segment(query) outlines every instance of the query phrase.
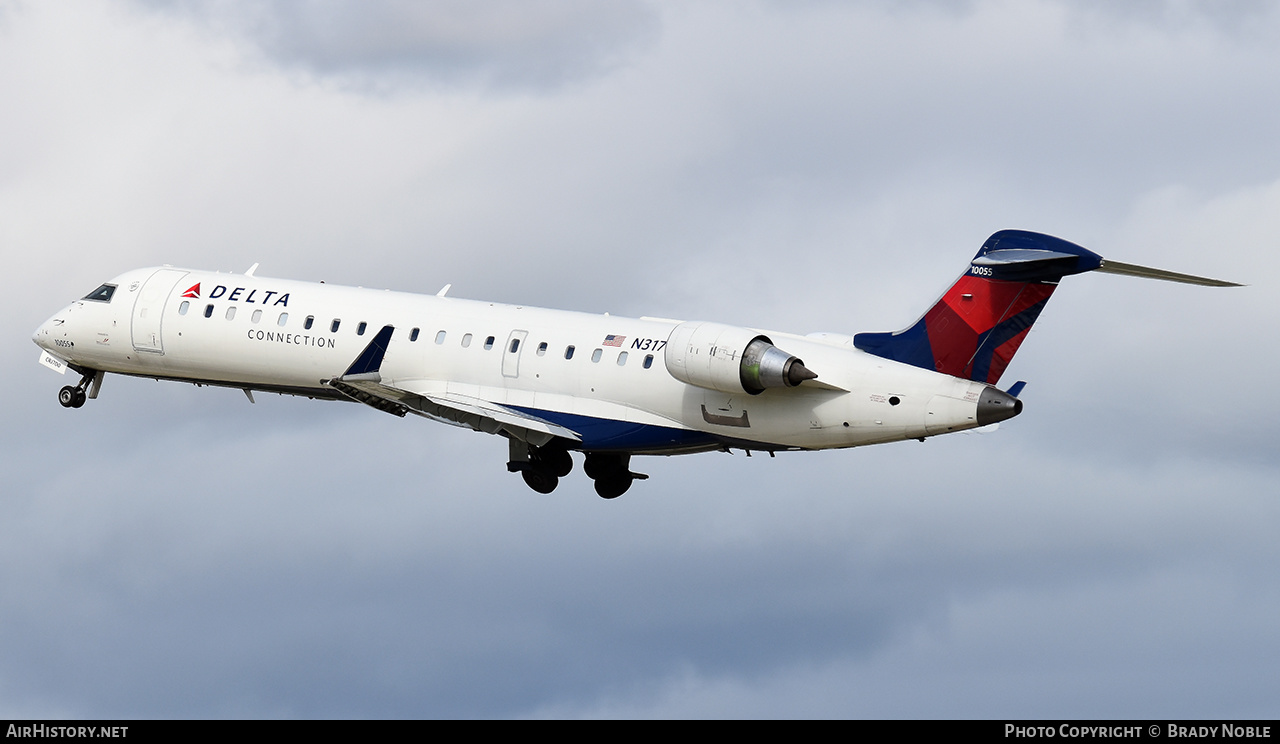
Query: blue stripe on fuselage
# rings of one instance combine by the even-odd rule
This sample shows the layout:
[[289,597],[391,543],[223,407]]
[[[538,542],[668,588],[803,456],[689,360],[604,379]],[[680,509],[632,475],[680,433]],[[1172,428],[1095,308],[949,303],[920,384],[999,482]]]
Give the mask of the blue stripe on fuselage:
[[564,427],[578,433],[582,439],[581,443],[573,445],[573,449],[588,451],[600,451],[657,452],[711,449],[720,445],[720,439],[709,433],[690,430],[529,408],[508,406],[515,410]]

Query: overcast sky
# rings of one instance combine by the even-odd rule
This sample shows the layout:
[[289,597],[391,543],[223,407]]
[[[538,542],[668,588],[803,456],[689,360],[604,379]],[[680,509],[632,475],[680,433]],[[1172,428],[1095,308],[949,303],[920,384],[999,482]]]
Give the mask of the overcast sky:
[[[0,718],[592,716],[1272,718],[1280,714],[1280,463],[1280,394],[1275,381],[1280,291],[1280,9],[1273,2],[591,2],[92,1],[48,3],[0,1],[0,246],[6,265],[0,344],[7,392],[0,404]],[[505,440],[353,406],[149,381],[108,376],[100,398],[75,411],[55,402],[64,379],[38,364],[30,333],[68,302],[127,269],[159,264],[232,271],[431,293],[589,311],[718,321],[801,333],[899,330],[925,311],[991,233],[1007,227],[1051,232],[1115,260],[1247,282],[1246,289],[1213,289],[1094,274],[1066,279],[1002,381],[1027,380],[1024,413],[995,431],[835,452],[636,459],[633,468],[652,475],[615,502],[598,499],[579,467],[552,495],[538,496],[505,469]]]

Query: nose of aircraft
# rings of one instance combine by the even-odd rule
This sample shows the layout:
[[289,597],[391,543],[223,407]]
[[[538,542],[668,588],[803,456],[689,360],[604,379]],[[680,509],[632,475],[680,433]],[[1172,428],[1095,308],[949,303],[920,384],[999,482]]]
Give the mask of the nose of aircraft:
[[38,346],[49,351],[52,344],[53,330],[55,323],[62,323],[63,321],[58,320],[58,316],[55,315],[44,322],[33,332],[32,337],[33,342]]

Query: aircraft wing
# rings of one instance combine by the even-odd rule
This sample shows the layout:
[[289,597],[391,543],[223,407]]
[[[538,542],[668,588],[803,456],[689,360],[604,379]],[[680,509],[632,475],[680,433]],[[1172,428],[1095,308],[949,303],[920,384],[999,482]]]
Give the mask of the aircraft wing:
[[379,369],[394,328],[386,325],[343,375],[324,382],[352,400],[401,417],[411,413],[435,420],[493,434],[505,432],[521,440],[539,446],[557,437],[581,442],[579,434],[567,428],[494,402],[451,393],[436,392],[419,393],[384,384]]
[[326,381],[329,385],[353,400],[401,417],[411,413],[435,420],[493,434],[505,431],[521,440],[540,445],[555,437],[581,442],[580,434],[564,427],[493,402],[449,393],[421,394],[383,384],[378,378],[358,376],[344,376]]

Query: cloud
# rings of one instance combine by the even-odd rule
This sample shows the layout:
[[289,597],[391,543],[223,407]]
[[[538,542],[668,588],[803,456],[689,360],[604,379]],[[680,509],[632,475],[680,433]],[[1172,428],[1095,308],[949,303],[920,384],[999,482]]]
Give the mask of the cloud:
[[[9,273],[0,348],[10,394],[0,401],[0,698],[11,717],[504,716],[778,716],[1265,717],[1274,715],[1275,505],[1277,413],[1269,319],[1277,317],[1275,110],[1276,12],[1264,9],[1240,19],[1196,3],[1149,4],[1137,10],[1047,2],[605,5],[360,4],[93,3],[6,6],[0,25],[0,230]],[[101,398],[74,412],[53,402],[62,379],[37,364],[29,332],[62,305],[123,270],[164,263],[365,285],[507,302],[714,320],[799,332],[905,328],[957,274],[990,232],[1011,226],[1057,233],[1112,259],[1249,282],[1250,288],[1220,291],[1093,274],[1064,280],[1006,378],[1028,380],[1025,412],[993,433],[836,452],[636,459],[651,478],[614,503],[597,499],[579,470],[543,497],[506,472],[502,439],[344,405],[169,383],[109,376]]]
[[503,1],[479,4],[459,0],[350,2],[275,0],[264,4],[216,0],[149,0],[144,6],[185,15],[249,41],[275,62],[376,90],[413,81],[490,86],[499,89],[550,90],[598,75],[626,62],[631,54],[651,44],[660,27],[656,11],[641,0],[601,3],[578,0]]

